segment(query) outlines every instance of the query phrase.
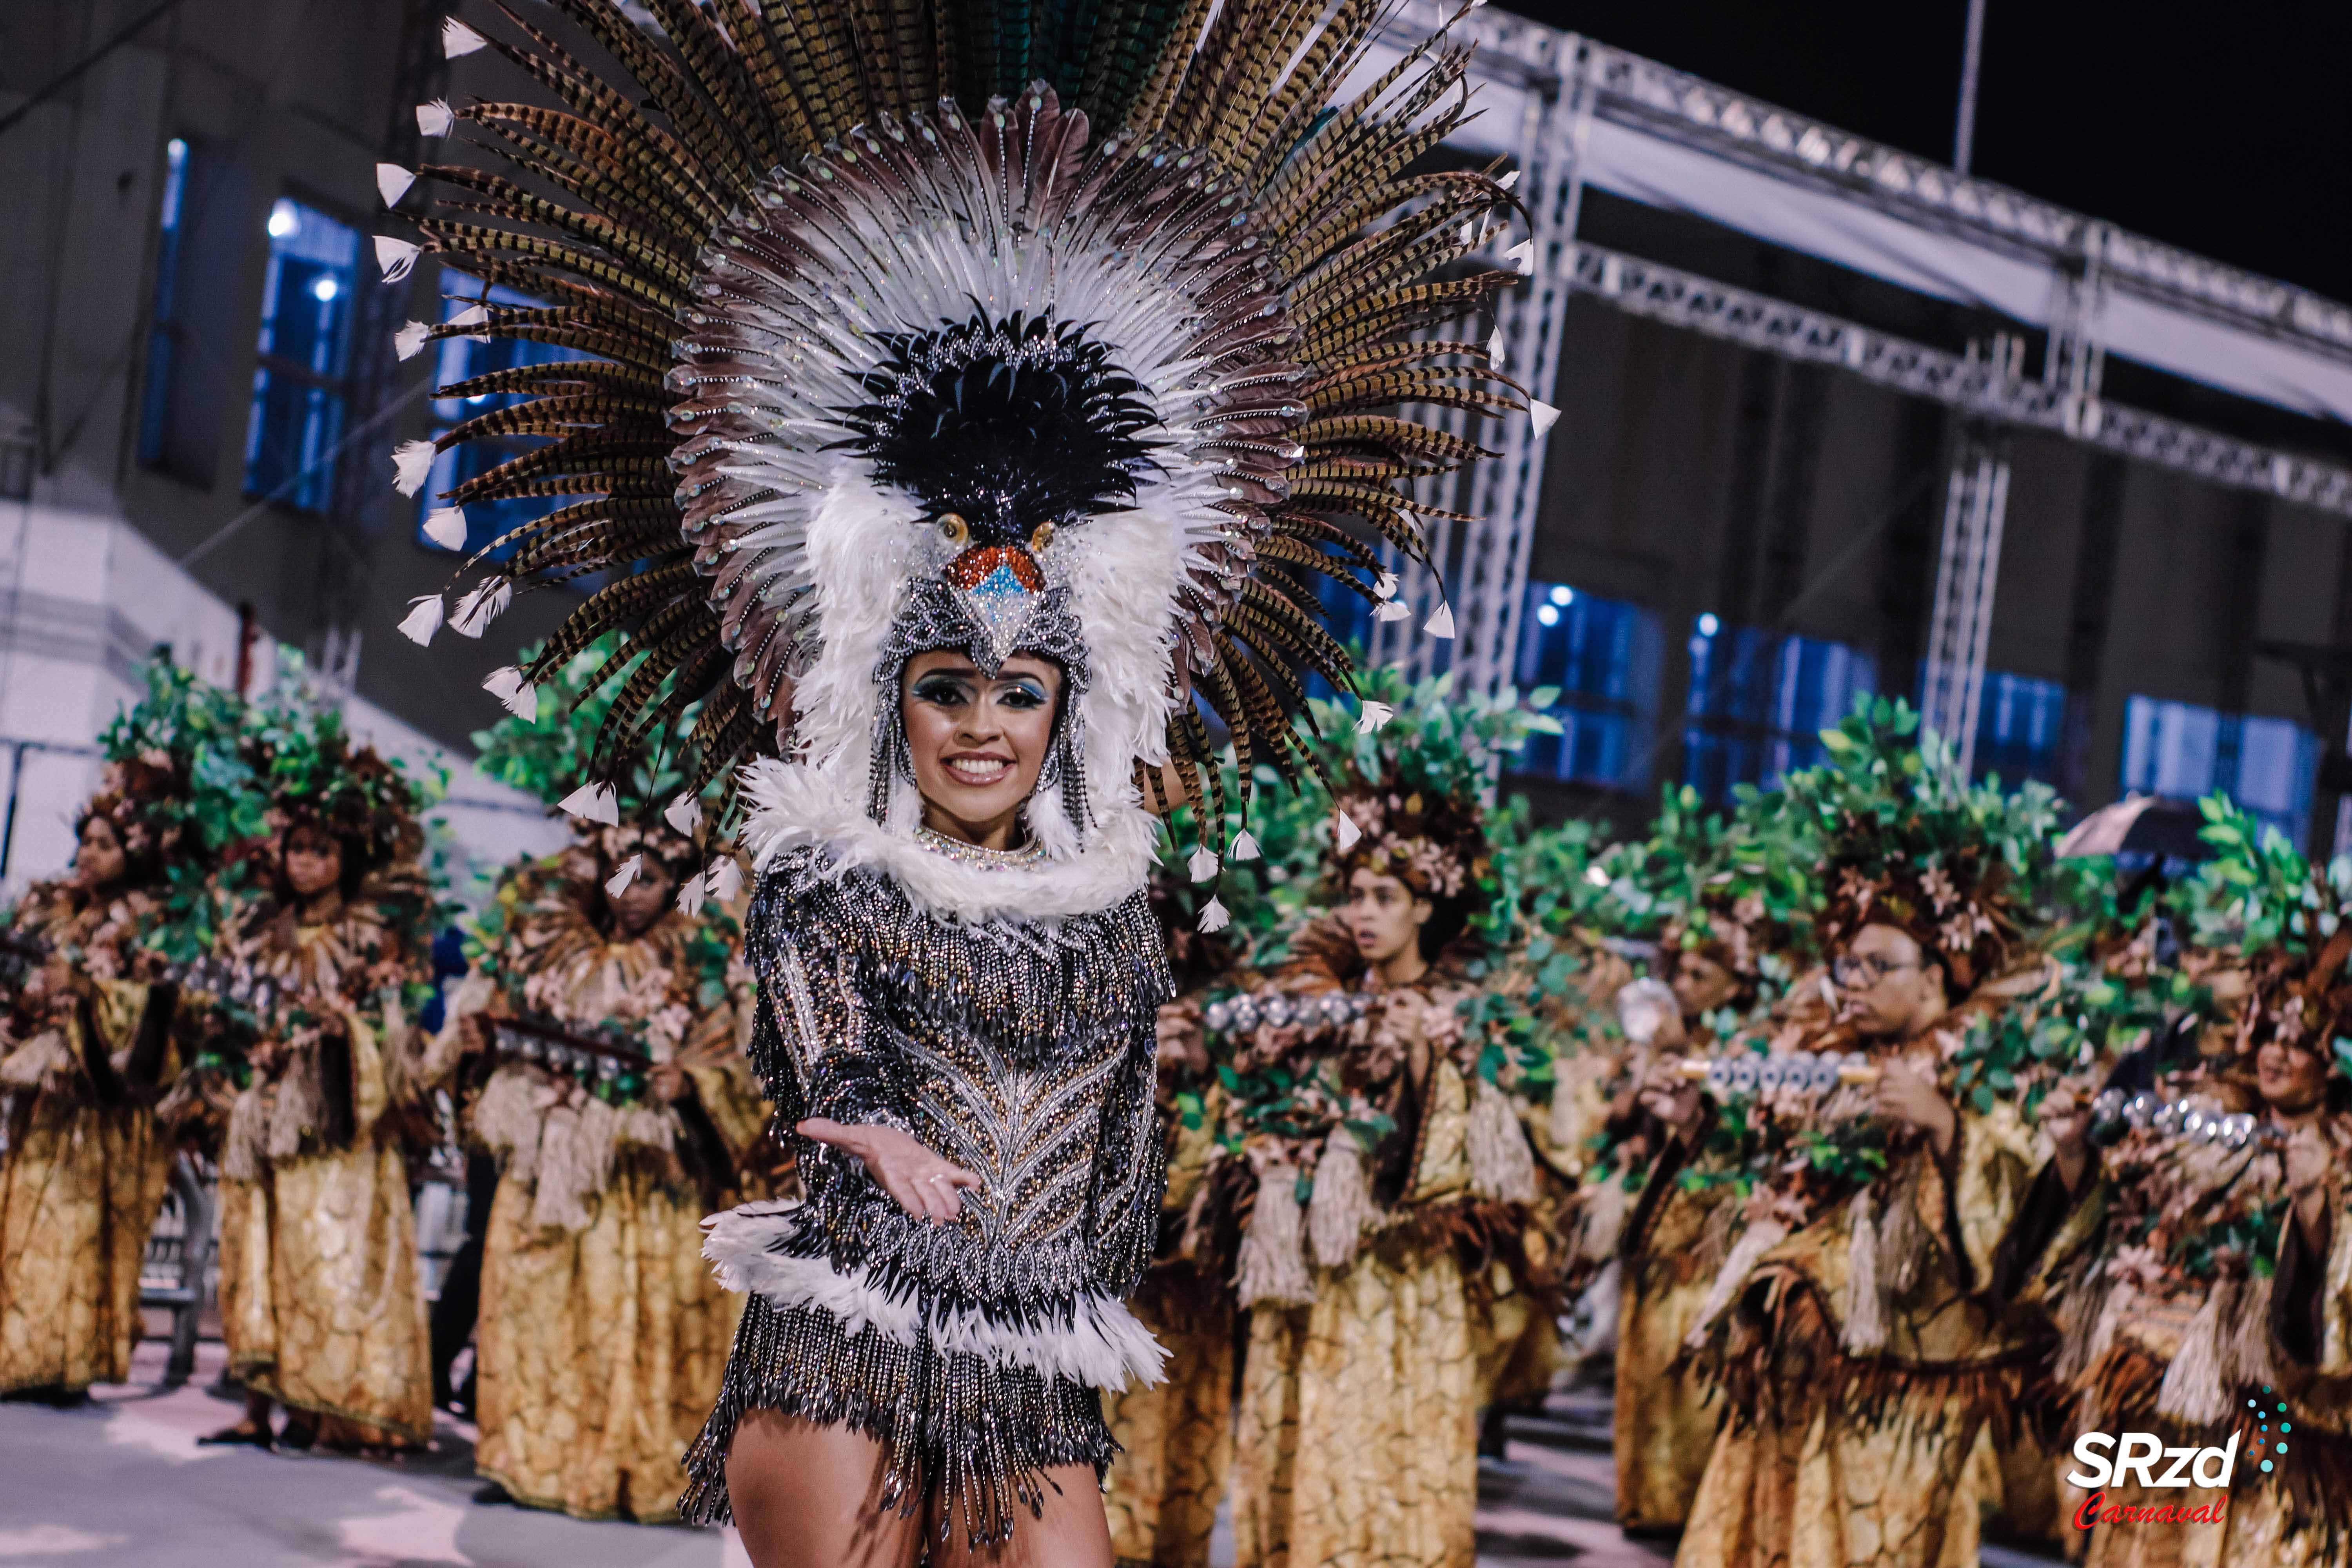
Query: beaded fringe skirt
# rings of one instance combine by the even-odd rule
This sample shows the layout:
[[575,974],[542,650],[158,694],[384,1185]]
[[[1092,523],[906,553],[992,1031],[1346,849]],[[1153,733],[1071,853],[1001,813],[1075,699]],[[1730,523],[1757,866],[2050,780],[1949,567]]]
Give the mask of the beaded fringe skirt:
[[716,1409],[685,1458],[689,1484],[678,1511],[688,1522],[710,1524],[732,1520],[723,1470],[737,1424],[749,1410],[770,1409],[822,1425],[845,1426],[883,1444],[888,1458],[883,1503],[908,1516],[920,1510],[935,1512],[942,1534],[960,1522],[975,1549],[1010,1539],[1018,1512],[1042,1513],[1050,1468],[1089,1464],[1101,1478],[1118,1448],[1103,1417],[1098,1392],[1082,1383],[922,1342],[908,1346],[867,1328],[853,1334],[821,1306],[780,1307],[755,1292],[748,1299]]

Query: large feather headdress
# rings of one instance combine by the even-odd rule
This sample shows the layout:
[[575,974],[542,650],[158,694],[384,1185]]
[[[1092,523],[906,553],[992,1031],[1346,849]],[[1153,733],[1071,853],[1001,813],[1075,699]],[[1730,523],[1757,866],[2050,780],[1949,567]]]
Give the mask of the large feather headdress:
[[[1153,845],[1145,805],[1169,763],[1215,835],[1226,821],[1210,713],[1249,764],[1267,761],[1295,785],[1320,770],[1292,726],[1306,669],[1352,690],[1349,658],[1319,624],[1318,573],[1391,605],[1377,543],[1426,560],[1409,483],[1489,454],[1399,405],[1500,415],[1523,405],[1479,346],[1439,332],[1513,276],[1470,265],[1512,198],[1487,174],[1412,167],[1466,117],[1466,49],[1436,37],[1343,100],[1387,7],[1374,0],[551,0],[615,67],[595,68],[506,6],[445,30],[450,54],[496,49],[566,110],[496,100],[419,109],[425,132],[467,138],[516,173],[431,163],[421,242],[378,240],[388,273],[431,251],[457,270],[540,300],[405,329],[404,353],[449,334],[528,339],[594,357],[498,372],[440,391],[530,397],[394,455],[404,491],[422,488],[435,452],[477,437],[549,438],[437,498],[446,509],[524,497],[575,498],[500,542],[512,549],[446,611],[457,630],[477,636],[519,587],[609,572],[532,660],[491,680],[510,700],[610,630],[624,630],[597,765],[616,775],[698,699],[693,790],[746,759],[754,843],[903,836],[917,805],[888,757],[898,700],[889,665],[915,645],[968,647],[987,665],[1018,647],[1063,658],[1074,696],[1029,825],[1084,905],[1139,887]],[[406,626],[427,637],[445,610],[422,601]]]

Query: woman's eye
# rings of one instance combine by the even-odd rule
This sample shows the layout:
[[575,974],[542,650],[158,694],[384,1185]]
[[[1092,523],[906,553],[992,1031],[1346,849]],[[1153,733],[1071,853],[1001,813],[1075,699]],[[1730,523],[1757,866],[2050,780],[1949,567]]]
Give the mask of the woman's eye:
[[913,694],[919,700],[941,707],[955,707],[962,705],[968,699],[968,694],[962,683],[948,679],[935,679],[918,682]]
[[1019,710],[1033,710],[1044,705],[1047,700],[1044,692],[1038,689],[1024,684],[1016,684],[1004,689],[999,700],[1004,706]]

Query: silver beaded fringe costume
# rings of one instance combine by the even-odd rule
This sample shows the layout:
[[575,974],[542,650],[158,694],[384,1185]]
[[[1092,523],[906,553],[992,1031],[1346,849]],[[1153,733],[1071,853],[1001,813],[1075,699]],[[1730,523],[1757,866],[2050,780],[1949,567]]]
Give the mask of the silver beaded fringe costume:
[[[983,1178],[958,1223],[934,1233],[904,1215],[849,1161],[804,1146],[809,1200],[718,1217],[709,1250],[751,1301],[719,1409],[693,1450],[690,1516],[724,1517],[724,1450],[744,1409],[788,1409],[881,1436],[906,1509],[950,1501],[977,1540],[1003,1539],[1052,1465],[1108,1459],[1095,1390],[1156,1370],[1158,1352],[1119,1305],[1149,1247],[1160,1177],[1150,1105],[1153,1016],[1168,977],[1143,898],[1170,766],[1201,834],[1194,874],[1214,877],[1264,765],[1300,785],[1319,765],[1293,727],[1306,668],[1352,690],[1350,656],[1323,629],[1322,578],[1404,616],[1393,565],[1429,560],[1421,523],[1481,448],[1478,420],[1529,407],[1469,322],[1513,273],[1482,266],[1514,222],[1509,174],[1417,165],[1468,117],[1467,51],[1439,34],[1371,68],[1391,0],[560,0],[528,11],[470,0],[443,32],[449,54],[502,56],[517,96],[418,106],[446,158],[378,181],[418,237],[375,240],[388,279],[428,257],[484,284],[480,302],[396,335],[404,358],[449,336],[525,341],[565,353],[440,388],[484,411],[394,456],[397,488],[415,496],[449,448],[496,442],[493,464],[436,496],[427,537],[463,542],[466,507],[532,500],[552,507],[467,560],[464,593],[417,600],[401,630],[481,637],[520,590],[601,576],[541,650],[484,685],[527,715],[541,682],[604,635],[623,639],[593,690],[609,704],[575,813],[612,820],[614,782],[689,711],[692,781],[674,822],[717,788],[716,826],[740,806],[761,879],[748,955],[763,985],[757,1062],[784,1113],[898,1122]],[[1020,856],[980,858],[927,837],[898,711],[905,659],[943,646],[993,671],[1013,652],[1051,657],[1066,679]],[[732,875],[718,858],[681,892],[690,901]],[[1228,800],[1217,756],[1236,751],[1240,798]]]

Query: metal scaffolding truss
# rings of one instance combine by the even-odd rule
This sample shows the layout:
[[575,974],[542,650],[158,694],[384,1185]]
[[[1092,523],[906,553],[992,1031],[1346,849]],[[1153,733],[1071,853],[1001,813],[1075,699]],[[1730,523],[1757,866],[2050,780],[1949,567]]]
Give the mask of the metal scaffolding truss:
[[1985,180],[1961,176],[1945,165],[1826,125],[1630,53],[1585,40],[1579,64],[1599,88],[1601,112],[1840,194],[1965,238],[2041,258],[2063,271],[2095,266],[2106,281],[2192,308],[2229,323],[2342,354],[2352,352],[2352,308],[2289,284],[2235,268]]
[[2154,414],[2099,400],[2061,384],[2027,377],[1991,359],[1939,350],[1796,305],[1600,247],[1579,245],[1572,261],[1574,286],[1627,312],[1791,359],[1839,366],[1877,385],[1941,403],[1978,418],[2050,432],[2223,485],[2263,491],[2315,509],[2352,517],[2352,469],[2240,440]]
[[[1471,76],[1486,89],[1487,115],[1517,110],[1514,124],[1474,126],[1465,140],[1515,154],[1534,243],[1532,277],[1496,309],[1507,370],[1539,399],[1554,395],[1570,298],[1579,290],[1624,311],[1790,359],[1837,367],[1881,386],[1949,406],[1964,417],[1953,454],[1928,647],[1927,721],[1967,752],[1981,693],[2007,496],[2009,432],[2041,430],[2163,468],[2352,518],[2352,470],[2102,400],[2103,322],[2117,289],[2317,354],[2333,364],[2352,363],[2352,307],[2180,250],[1758,100],[1629,53],[1486,8],[1457,23],[1477,43]],[[2046,270],[2046,346],[2035,378],[2023,374],[2019,339],[1986,353],[1943,351],[1788,302],[1580,242],[1576,225],[1598,121],[1706,154]],[[1524,421],[1506,421],[1501,455],[1465,483],[1430,486],[1423,504],[1467,513],[1469,521],[1431,518],[1431,552],[1444,570],[1457,637],[1450,645],[1423,633],[1444,590],[1423,571],[1403,572],[1402,614],[1373,625],[1372,658],[1423,675],[1450,664],[1462,689],[1492,691],[1512,679],[1547,442]],[[1402,52],[1459,16],[1449,0],[1407,0],[1389,20],[1387,43]]]
[[2010,479],[2006,430],[1973,423],[1964,426],[1950,468],[1921,705],[1922,723],[1954,741],[1957,767],[1964,777],[1969,770],[1980,701]]

